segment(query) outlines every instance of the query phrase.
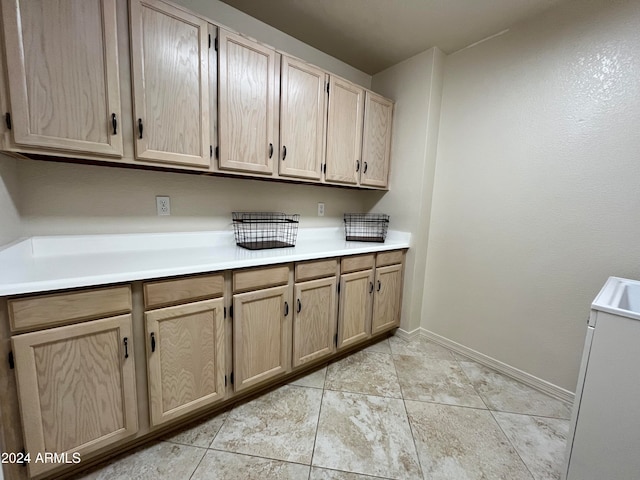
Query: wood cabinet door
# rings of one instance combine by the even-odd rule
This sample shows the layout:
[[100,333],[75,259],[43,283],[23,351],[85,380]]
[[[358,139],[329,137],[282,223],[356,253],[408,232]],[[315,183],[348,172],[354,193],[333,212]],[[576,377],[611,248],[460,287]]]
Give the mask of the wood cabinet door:
[[141,160],[208,167],[210,163],[209,94],[209,39],[207,22],[158,0],[130,0],[131,54],[136,158]]
[[36,454],[45,452],[68,453],[69,459],[75,451],[82,456],[130,436],[138,430],[135,373],[131,314],[103,319],[14,336],[12,341],[26,452],[32,454],[28,474],[35,476],[56,468],[57,464],[35,462]]
[[373,270],[365,270],[341,275],[338,323],[338,349],[364,340],[371,335],[371,310],[373,290]]
[[330,85],[328,109],[326,155],[326,173],[324,178],[328,181],[349,184],[358,184],[361,166],[362,133],[363,121],[364,89],[334,76],[330,76]]
[[295,285],[295,310],[293,324],[293,366],[297,367],[311,361],[330,355],[334,352],[334,338],[336,331],[336,307],[335,302],[336,298],[337,280],[335,276],[327,278],[299,283]]
[[117,49],[116,0],[2,0],[2,13],[8,69],[13,140],[18,145],[119,157],[123,155],[118,53]]
[[199,408],[225,398],[225,357],[224,300],[220,298],[150,311],[145,314],[146,326],[148,381],[151,424],[155,426],[179,417]]
[[385,98],[367,91],[365,98],[362,158],[362,164],[360,184],[377,187],[386,187],[388,182],[388,175],[390,162],[392,117],[393,111],[393,103]]
[[290,342],[292,309],[291,300],[291,290],[288,285],[233,295],[233,370],[235,391],[238,392],[288,371],[290,366],[291,350]]
[[326,73],[320,69],[283,55],[281,71],[280,126],[280,153],[278,159],[280,175],[318,180],[321,178],[321,172],[325,142],[325,129],[327,103],[326,80]]
[[373,305],[372,324],[372,335],[394,327],[399,326],[400,320],[402,285],[402,265],[392,265],[390,266],[380,267],[376,269],[374,285],[375,289]]
[[218,44],[219,72],[218,86],[219,96],[219,168],[226,169],[271,174],[273,170],[273,159],[278,157],[277,151],[274,116],[276,105],[275,77],[276,73],[276,51],[219,28]]

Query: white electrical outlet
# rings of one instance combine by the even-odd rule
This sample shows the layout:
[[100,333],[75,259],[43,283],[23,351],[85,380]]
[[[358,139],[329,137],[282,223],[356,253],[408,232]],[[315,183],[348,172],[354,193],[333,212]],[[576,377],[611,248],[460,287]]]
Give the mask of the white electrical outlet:
[[318,216],[323,217],[325,213],[325,204],[321,202],[319,203],[318,204]]
[[170,198],[169,196],[156,196],[157,216],[167,216],[171,215],[171,211]]

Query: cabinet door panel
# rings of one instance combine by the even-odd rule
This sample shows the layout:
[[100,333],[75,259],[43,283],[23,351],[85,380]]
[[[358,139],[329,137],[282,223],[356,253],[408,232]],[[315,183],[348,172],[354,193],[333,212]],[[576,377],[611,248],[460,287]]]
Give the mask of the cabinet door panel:
[[290,347],[290,319],[292,314],[291,301],[291,291],[289,286],[283,286],[234,295],[233,306],[234,381],[235,391],[241,391],[263,381],[284,373],[289,369]]
[[158,425],[174,419],[199,408],[223,399],[225,394],[224,378],[225,368],[224,302],[221,298],[152,311],[145,314],[147,339],[150,409],[152,425]]
[[121,120],[118,54],[116,36],[116,0],[2,0],[3,19],[8,69],[13,137],[16,144],[31,147],[40,147],[121,157],[123,153],[121,130],[113,134],[112,115]]
[[362,170],[360,184],[377,187],[387,187],[391,146],[391,132],[393,103],[381,96],[366,92],[364,119],[362,160]]
[[327,96],[325,88],[326,82],[326,75],[324,71],[283,55],[282,60],[281,81],[280,144],[279,169],[280,175],[319,180],[321,176],[321,170],[324,147],[324,127],[326,119],[326,110]]
[[274,51],[242,37],[219,29],[219,56],[219,165],[221,169],[230,169],[250,172],[273,173],[273,158],[277,157],[274,132],[275,84],[276,55]]
[[[210,165],[208,68],[208,25],[205,21],[157,0],[131,0],[131,48],[134,106],[134,129],[137,159],[208,167]],[[140,121],[143,128],[140,134]]]
[[[26,451],[35,459],[38,452],[78,452],[82,455],[123,439],[137,432],[137,410],[131,314],[104,319],[16,336],[12,339]],[[51,470],[56,464],[30,462],[29,467],[32,476]]]
[[364,340],[371,335],[371,312],[373,281],[373,271],[370,270],[341,275],[341,282],[339,308],[338,331],[338,348],[345,347]]
[[372,334],[374,334],[398,326],[400,321],[401,298],[402,286],[402,264],[376,268],[375,278],[375,292],[373,305],[372,326]]
[[336,296],[336,277],[322,279],[296,284],[295,289],[295,312],[293,326],[293,366],[296,367],[331,354],[334,350],[334,339],[336,324],[335,300]]
[[326,174],[325,179],[329,181],[350,184],[357,184],[361,165],[362,130],[363,120],[364,90],[357,86],[332,76],[330,80],[330,88],[328,110],[326,155]]

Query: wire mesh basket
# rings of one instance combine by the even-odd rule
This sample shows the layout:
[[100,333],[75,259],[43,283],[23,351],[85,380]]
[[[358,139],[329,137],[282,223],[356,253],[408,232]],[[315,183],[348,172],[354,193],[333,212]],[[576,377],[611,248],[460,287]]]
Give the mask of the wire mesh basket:
[[346,241],[378,242],[381,243],[385,242],[389,221],[389,215],[382,214],[348,213],[344,213],[345,233]]
[[290,215],[277,212],[232,212],[232,217],[236,244],[241,247],[251,250],[291,247],[295,246],[296,241],[300,214],[294,214]]

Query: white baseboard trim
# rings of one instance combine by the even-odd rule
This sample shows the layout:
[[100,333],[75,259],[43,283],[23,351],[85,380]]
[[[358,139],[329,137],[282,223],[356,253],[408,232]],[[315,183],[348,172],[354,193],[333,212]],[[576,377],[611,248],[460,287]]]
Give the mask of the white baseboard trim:
[[407,331],[401,328],[399,328],[395,331],[394,335],[404,340],[409,341],[415,338],[419,335],[420,335],[421,329],[420,327],[417,328],[411,331]]
[[567,403],[573,404],[575,394],[563,388],[518,369],[463,345],[423,328],[419,328],[411,332],[406,332],[400,333],[400,328],[396,333],[399,337],[407,339],[414,338],[416,334],[422,336],[459,354],[467,357],[481,364],[493,369],[522,383]]

